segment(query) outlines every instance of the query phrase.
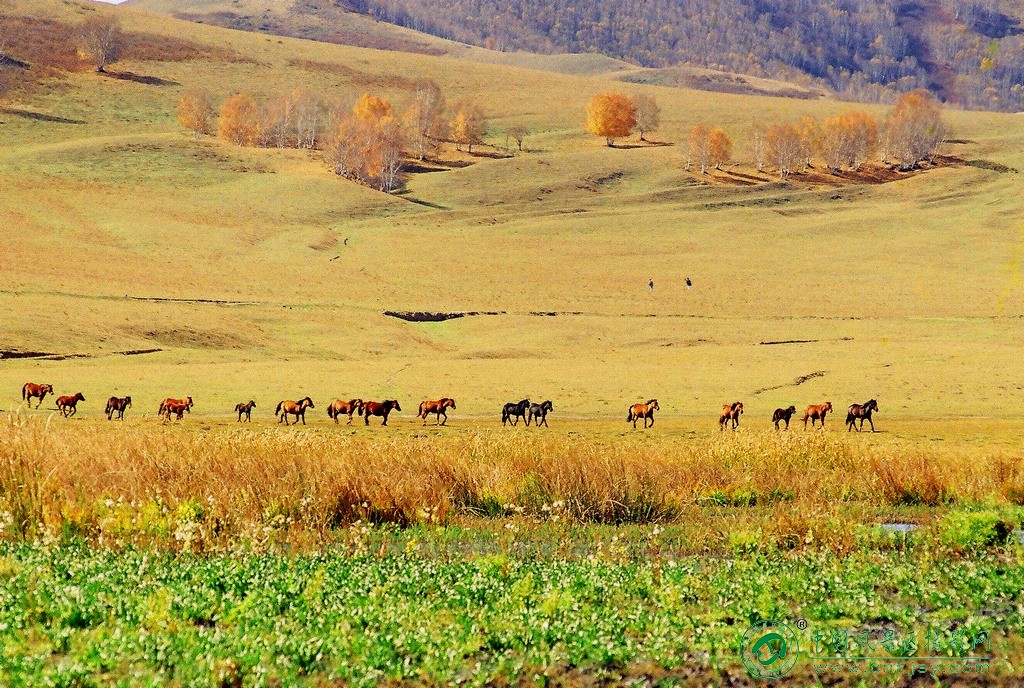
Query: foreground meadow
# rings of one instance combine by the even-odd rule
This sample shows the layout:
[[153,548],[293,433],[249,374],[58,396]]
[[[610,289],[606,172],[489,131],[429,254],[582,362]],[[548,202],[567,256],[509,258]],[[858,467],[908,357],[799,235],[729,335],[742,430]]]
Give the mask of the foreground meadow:
[[494,428],[494,421],[460,420],[446,429],[398,422],[392,427],[336,426],[321,419],[298,429],[196,417],[169,426],[147,417],[126,423],[5,415],[0,440],[0,571],[7,582],[0,594],[0,679],[7,685],[210,685],[551,684],[755,685],[738,659],[742,636],[750,625],[769,618],[800,625],[801,659],[784,684],[863,685],[864,675],[849,669],[859,637],[890,662],[891,675],[868,677],[869,684],[914,685],[918,656],[941,685],[1012,685],[1022,653],[1024,474],[1020,472],[1017,423],[975,420],[938,449],[927,438],[943,428],[921,420],[895,433],[711,431],[689,419],[668,419],[646,433],[599,421],[562,422],[548,431]]

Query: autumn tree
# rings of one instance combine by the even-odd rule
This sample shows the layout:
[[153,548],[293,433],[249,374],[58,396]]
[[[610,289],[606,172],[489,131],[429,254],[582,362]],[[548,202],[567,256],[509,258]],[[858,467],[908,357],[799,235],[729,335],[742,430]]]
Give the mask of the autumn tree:
[[609,92],[596,95],[591,100],[588,107],[586,127],[587,131],[595,135],[604,137],[609,147],[614,146],[614,139],[629,136],[637,124],[637,113],[636,108],[631,99],[624,94],[616,92]]
[[517,124],[510,127],[507,132],[509,137],[516,142],[519,151],[521,152],[525,149],[523,147],[524,141],[528,133],[528,129],[525,125]]
[[294,109],[295,147],[306,149],[314,149],[319,147],[321,136],[327,120],[326,108],[323,102],[302,90],[296,90],[292,94]]
[[356,103],[351,112],[339,121],[326,147],[325,153],[337,174],[360,181],[374,188],[388,192],[400,187],[403,164],[403,150],[405,141],[401,124],[394,115],[392,105],[384,99],[366,94]]
[[710,142],[711,128],[705,124],[696,124],[691,129],[689,136],[689,157],[687,169],[691,163],[699,166],[701,174],[706,174],[708,168],[711,164],[711,153]]
[[797,122],[796,126],[800,139],[801,153],[804,169],[810,167],[818,147],[819,128],[816,120],[811,115],[805,115]]
[[98,14],[84,20],[78,28],[78,52],[79,58],[95,66],[97,72],[103,73],[107,65],[117,61],[126,47],[126,39],[117,18],[109,15]]
[[414,82],[410,100],[404,111],[404,119],[411,136],[414,154],[422,161],[429,155],[437,155],[441,141],[448,137],[448,124],[445,119],[446,100],[438,85],[432,79],[419,79]]
[[799,130],[796,125],[789,123],[779,123],[774,125],[768,130],[766,138],[766,158],[772,162],[779,171],[781,179],[785,179],[803,161],[803,148]]
[[632,100],[636,113],[636,122],[635,129],[638,131],[641,141],[645,141],[645,134],[657,130],[660,124],[660,108],[654,98],[645,94],[640,94],[633,97]]
[[731,158],[732,146],[732,142],[723,129],[715,127],[711,130],[708,136],[708,144],[710,163],[714,165],[716,169],[720,169],[723,164],[728,163]]
[[210,132],[210,119],[213,113],[213,108],[209,94],[205,89],[197,88],[188,91],[181,97],[177,109],[177,117],[180,124],[193,132],[194,136],[198,138]]
[[749,137],[750,145],[750,150],[755,167],[758,172],[762,172],[765,165],[767,153],[767,136],[769,128],[764,122],[756,121],[752,123]]
[[450,128],[450,135],[461,151],[461,145],[466,145],[469,153],[472,153],[472,146],[482,144],[487,125],[485,113],[482,108],[468,101],[463,101],[456,106],[455,114],[451,121]]
[[247,94],[240,93],[230,97],[222,104],[219,121],[218,136],[230,142],[240,146],[249,146],[256,145],[260,139],[261,125],[260,110],[253,98]]
[[878,137],[877,126],[873,118],[860,111],[853,111],[829,118],[823,121],[818,145],[820,154],[825,163],[833,172],[838,172],[845,165],[857,170],[866,161],[877,145]]
[[899,163],[902,169],[910,169],[922,161],[933,158],[944,136],[945,131],[941,115],[941,106],[937,99],[922,88],[906,94],[897,102],[886,121],[884,133],[885,142],[884,154]]

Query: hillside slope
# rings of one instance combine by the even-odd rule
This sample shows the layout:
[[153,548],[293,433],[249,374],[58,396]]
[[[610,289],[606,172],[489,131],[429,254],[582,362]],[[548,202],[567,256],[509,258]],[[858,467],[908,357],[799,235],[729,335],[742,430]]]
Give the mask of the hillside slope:
[[631,2],[604,0],[352,0],[340,4],[323,0],[287,2],[249,0],[245,3],[212,3],[208,0],[134,0],[139,6],[223,25],[335,41],[352,9],[371,17],[446,38],[504,51],[600,53],[650,67],[689,65],[783,80],[833,90],[848,98],[867,101],[890,100],[894,93],[920,87],[931,88],[948,101],[969,107],[1016,111],[1024,104],[1024,12],[1017,2],[963,2],[959,0],[885,0],[878,2],[779,0],[769,3],[741,0],[681,2],[670,0]]
[[[888,414],[985,414],[1024,402],[1016,371],[1022,334],[1021,229],[1016,198],[1024,157],[1018,117],[984,113],[946,113],[958,141],[947,148],[966,161],[883,185],[738,184],[685,172],[677,145],[609,147],[581,130],[585,104],[593,94],[624,85],[606,77],[573,76],[408,52],[390,52],[224,30],[131,10],[55,0],[15,0],[18,15],[72,24],[97,12],[117,13],[128,31],[192,47],[167,56],[136,54],[102,75],[82,70],[42,79],[38,88],[9,96],[0,106],[0,320],[0,408],[31,378],[83,389],[87,398],[121,391],[143,401],[192,392],[200,413],[218,413],[253,395],[385,396],[406,400],[447,393],[458,398],[460,413],[484,413],[510,398],[544,395],[564,415],[618,413],[623,400],[658,396],[666,414],[704,414],[725,398],[744,397],[755,416],[791,400],[880,398]],[[464,156],[446,170],[414,175],[403,194],[385,195],[336,177],[316,151],[239,148],[209,136],[196,141],[175,123],[174,106],[188,88],[206,86],[218,102],[237,90],[269,95],[299,88],[344,100],[371,91],[401,103],[413,78],[436,79],[451,101],[472,98],[492,114],[491,143],[512,123],[528,127],[527,152],[513,157]],[[629,85],[659,98],[668,142],[699,121],[715,122],[735,137],[739,158],[750,119],[836,114],[846,103],[705,93],[682,88]],[[441,322],[414,323],[387,316],[384,311],[481,312]]]

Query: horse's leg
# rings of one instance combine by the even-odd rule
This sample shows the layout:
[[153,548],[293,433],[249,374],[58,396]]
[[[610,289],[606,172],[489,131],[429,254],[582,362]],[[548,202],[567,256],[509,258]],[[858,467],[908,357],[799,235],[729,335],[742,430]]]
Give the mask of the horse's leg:
[[382,426],[386,426],[387,425],[387,421],[390,410],[385,410],[384,414],[383,415],[383,419]]
[[440,415],[443,415],[444,419],[444,420],[440,422],[440,425],[446,425],[447,419],[447,417],[446,412],[442,411]]
[[[871,432],[875,432],[874,426],[873,425],[873,421],[869,415],[867,419],[871,428]],[[861,422],[861,428],[863,425],[863,418]]]
[[307,425],[305,423],[304,414],[304,410],[300,415],[302,422],[303,425]]

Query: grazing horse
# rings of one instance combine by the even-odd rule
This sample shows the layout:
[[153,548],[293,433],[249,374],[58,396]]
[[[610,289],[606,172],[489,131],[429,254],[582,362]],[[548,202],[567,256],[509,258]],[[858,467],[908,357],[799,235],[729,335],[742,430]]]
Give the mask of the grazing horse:
[[52,385],[46,384],[41,385],[29,382],[23,385],[22,394],[23,400],[27,401],[30,408],[30,400],[34,397],[38,397],[37,410],[41,405],[46,394],[54,394]]
[[785,426],[788,431],[791,418],[795,414],[796,410],[795,406],[791,406],[785,409],[778,408],[774,411],[772,419],[777,431],[779,428],[779,424],[781,421],[785,421]]
[[170,420],[172,413],[176,415],[177,420],[182,420],[185,412],[190,413],[190,410],[194,404],[191,395],[183,399],[179,399],[167,398],[161,402],[158,413],[165,417],[165,422]]
[[117,411],[119,420],[123,420],[125,410],[131,406],[132,401],[130,395],[123,398],[114,397],[112,396],[108,401],[105,410],[108,420],[112,420],[114,412]]
[[508,423],[514,426],[518,424],[519,417],[526,420],[530,404],[529,399],[524,399],[519,402],[510,402],[505,404],[502,411],[502,419],[503,427]]
[[78,401],[85,401],[85,397],[81,392],[77,392],[74,396],[59,396],[56,402],[57,409],[66,417],[67,417],[77,414],[77,405]]
[[739,416],[743,414],[743,403],[738,401],[731,404],[726,404],[722,406],[722,410],[719,421],[721,431],[725,429],[731,420],[733,430],[737,429],[739,422]]
[[353,399],[349,401],[345,401],[340,399],[336,399],[331,402],[327,409],[327,414],[337,425],[339,416],[343,414],[347,414],[348,418],[347,424],[351,424],[354,412],[361,415],[365,403],[360,399]]
[[861,423],[857,429],[858,432],[862,430],[864,421],[867,420],[871,427],[871,431],[875,432],[872,419],[872,411],[879,411],[878,405],[876,400],[872,399],[863,404],[854,404],[849,407],[848,414],[846,420],[848,427],[848,432],[854,428],[855,421],[859,418]]
[[313,402],[309,396],[302,398],[299,402],[291,400],[282,400],[277,406],[275,412],[275,416],[280,416],[279,423],[283,422],[287,425],[289,425],[287,417],[289,414],[295,416],[296,420],[294,424],[298,424],[300,418],[305,426],[304,414],[307,408],[316,408]]
[[537,428],[542,425],[549,427],[545,417],[549,411],[553,410],[552,401],[548,400],[540,404],[531,404],[526,422],[529,427],[531,419],[535,419]]
[[246,422],[251,422],[251,410],[257,406],[255,400],[251,400],[246,403],[240,403],[235,406],[235,411],[238,415],[238,420],[235,422],[241,422],[243,414],[246,416]]
[[648,427],[647,421],[650,420],[650,426],[654,426],[654,411],[660,409],[657,399],[652,399],[644,404],[635,404],[630,407],[627,416],[627,422],[632,421],[634,429],[636,426],[637,419],[644,418],[644,429]]
[[[436,414],[437,420],[435,424],[446,425],[447,417],[445,410],[448,408],[456,409],[456,403],[454,399],[450,398],[442,398],[436,401],[426,400],[420,403],[418,417],[422,417],[424,427],[426,424],[427,416],[432,413]],[[439,420],[444,416],[444,421]]]
[[833,411],[832,402],[827,402],[823,405],[810,405],[806,407],[803,419],[804,427],[805,431],[807,422],[810,418],[813,429],[816,420],[820,420],[821,424],[821,429],[825,429],[825,418],[827,413]]
[[383,420],[382,425],[386,427],[388,416],[392,410],[401,412],[402,410],[397,400],[386,400],[382,402],[376,402],[370,401],[364,403],[362,411],[366,425],[369,425],[370,416],[382,416]]

